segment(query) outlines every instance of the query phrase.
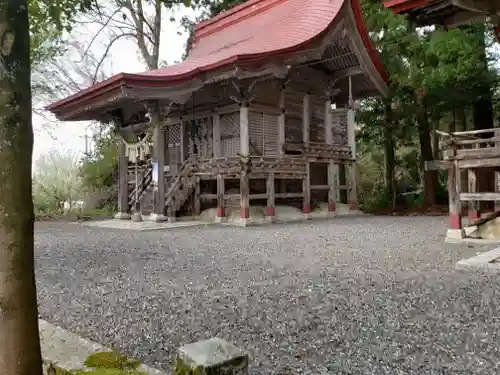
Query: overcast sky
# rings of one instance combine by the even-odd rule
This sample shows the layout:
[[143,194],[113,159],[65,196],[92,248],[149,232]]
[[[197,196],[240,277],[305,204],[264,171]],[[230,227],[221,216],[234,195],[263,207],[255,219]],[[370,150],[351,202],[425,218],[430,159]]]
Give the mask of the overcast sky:
[[[34,151],[33,158],[34,162],[43,154],[48,152],[53,148],[83,153],[85,149],[86,122],[58,122],[48,127],[44,125],[45,121],[41,117],[34,115],[33,120],[35,134]],[[134,41],[123,39],[115,43],[111,51],[111,56],[105,67],[114,75],[124,72],[129,73],[135,73],[147,70],[139,58],[139,53]],[[177,23],[168,22],[170,16],[166,15],[164,19],[162,34],[160,59],[166,60],[169,64],[180,60],[184,51],[184,47],[187,36]],[[88,44],[93,34],[100,28],[97,24],[92,26],[86,26],[85,30],[75,30],[79,43]],[[106,47],[106,38],[103,38],[96,44],[93,53],[100,58]],[[183,9],[175,13],[177,17],[193,12]],[[182,31],[182,35],[177,34]]]

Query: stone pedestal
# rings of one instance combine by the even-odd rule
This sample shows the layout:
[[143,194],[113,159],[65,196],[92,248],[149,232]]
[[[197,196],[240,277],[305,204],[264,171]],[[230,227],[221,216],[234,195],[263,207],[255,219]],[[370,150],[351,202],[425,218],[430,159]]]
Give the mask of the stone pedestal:
[[114,218],[117,219],[122,220],[126,220],[130,219],[130,215],[128,213],[124,212],[117,212],[119,213],[115,214]]
[[149,220],[155,222],[164,222],[168,220],[168,219],[165,215],[153,213],[149,215]]
[[189,375],[193,374],[206,375],[248,375],[248,355],[237,347],[220,338],[215,337],[208,340],[201,341],[183,346],[178,350],[176,364],[175,374],[182,375]]
[[133,212],[131,216],[131,220],[134,222],[141,222],[143,221],[142,216],[140,212]]
[[452,240],[450,241],[456,240],[460,240],[466,237],[466,234],[464,229],[448,229],[447,231],[445,240]]

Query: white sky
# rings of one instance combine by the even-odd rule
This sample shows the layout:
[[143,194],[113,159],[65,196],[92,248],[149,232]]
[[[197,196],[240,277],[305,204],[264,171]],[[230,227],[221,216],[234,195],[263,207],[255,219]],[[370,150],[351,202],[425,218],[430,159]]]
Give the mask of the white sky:
[[[85,152],[85,144],[86,122],[58,122],[47,127],[43,118],[34,114],[33,121],[35,136],[33,156],[34,162],[43,154],[48,152],[52,149],[81,153]],[[134,40],[127,40],[123,39],[116,42],[111,50],[111,56],[107,64],[112,75],[123,73],[135,73],[147,70],[139,58],[139,53]],[[160,49],[160,59],[166,60],[170,64],[180,60],[184,51],[184,47],[187,36],[177,24],[170,22],[168,13],[164,18]],[[90,42],[92,34],[99,29],[95,24],[95,31],[86,26],[84,41],[78,33],[79,43],[86,45]],[[97,57],[101,57],[107,42],[104,38],[100,44],[96,44],[94,52]],[[193,13],[184,9],[176,12],[176,16],[180,16]]]

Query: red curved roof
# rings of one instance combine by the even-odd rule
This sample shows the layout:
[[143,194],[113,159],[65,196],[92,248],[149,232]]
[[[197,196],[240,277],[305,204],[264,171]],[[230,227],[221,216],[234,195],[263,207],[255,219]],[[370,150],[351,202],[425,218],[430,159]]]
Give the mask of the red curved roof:
[[[325,34],[335,20],[346,0],[251,0],[198,25],[195,30],[194,43],[188,57],[182,63],[138,74],[120,74],[49,106],[48,110],[54,110],[65,105],[96,96],[127,83],[145,86],[159,86],[178,83],[194,78],[200,73],[210,71],[230,64],[252,62],[275,56],[281,56],[298,51]],[[351,6],[357,22],[359,32],[376,68],[386,81],[388,77],[372,45],[362,18],[359,0],[351,0]]]

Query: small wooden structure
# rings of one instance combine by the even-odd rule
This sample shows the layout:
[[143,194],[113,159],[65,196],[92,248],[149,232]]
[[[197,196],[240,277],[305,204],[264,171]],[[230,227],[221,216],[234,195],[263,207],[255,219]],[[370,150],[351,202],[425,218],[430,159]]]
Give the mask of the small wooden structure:
[[217,207],[217,216],[222,220],[229,205],[241,207],[241,219],[248,219],[250,204],[266,205],[267,216],[273,219],[276,204],[300,205],[305,213],[311,212],[313,202],[328,202],[329,210],[334,211],[343,189],[352,208],[356,206],[354,101],[367,96],[384,94],[386,88],[387,76],[370,42],[361,14],[359,0],[251,0],[196,26],[192,50],[186,60],[180,64],[140,74],[120,74],[48,107],[61,120],[88,120],[113,121],[121,134],[144,134],[152,152],[150,162],[140,167],[140,178],[135,178],[135,167],[127,155],[141,153],[121,138],[119,146],[119,165],[120,187],[118,217],[127,218],[131,208],[152,214],[154,220],[174,219],[178,215],[199,215],[203,208]]
[[390,8],[394,13],[401,14],[407,14],[414,21],[417,26],[424,26],[438,24],[453,27],[473,22],[484,22],[488,17],[495,26],[494,31],[500,41],[500,2],[497,0],[386,0],[384,4],[386,8]]
[[[462,205],[465,201],[468,205],[469,225],[479,225],[498,216],[497,213],[500,209],[500,129],[484,129],[450,133],[437,131],[444,139],[445,147],[443,160],[426,163],[426,170],[448,169],[448,184],[450,219],[450,227],[448,231],[448,238],[465,238],[465,233],[462,220]],[[488,201],[494,202],[493,213],[481,219],[481,207]],[[483,176],[494,178],[494,183],[484,185],[480,190],[478,175],[480,171]],[[461,177],[463,173],[467,173],[467,191],[461,191]],[[486,189],[491,191],[480,191]]]

